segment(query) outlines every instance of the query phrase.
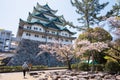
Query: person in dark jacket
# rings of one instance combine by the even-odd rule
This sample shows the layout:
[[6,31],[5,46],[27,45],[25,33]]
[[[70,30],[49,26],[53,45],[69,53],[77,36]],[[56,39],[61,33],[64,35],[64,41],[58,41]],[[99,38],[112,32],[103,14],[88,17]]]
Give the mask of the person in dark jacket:
[[28,71],[28,66],[26,62],[24,62],[23,66],[22,64],[23,73],[24,79],[26,75],[26,73],[27,69]]

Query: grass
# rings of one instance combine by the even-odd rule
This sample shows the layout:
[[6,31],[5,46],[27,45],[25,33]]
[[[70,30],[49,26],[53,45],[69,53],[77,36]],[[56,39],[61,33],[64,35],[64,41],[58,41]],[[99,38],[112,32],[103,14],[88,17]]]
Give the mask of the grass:
[[[7,72],[17,72],[22,71],[22,67],[20,66],[0,66],[0,73]],[[37,65],[39,66],[32,66],[31,70],[36,70],[47,69],[47,66]]]
[[[22,71],[22,67],[20,66],[0,66],[0,73],[11,72],[18,72]],[[35,71],[44,70],[54,70],[63,69],[67,69],[67,67],[49,67],[41,65],[35,65],[37,66],[32,66],[31,71]]]

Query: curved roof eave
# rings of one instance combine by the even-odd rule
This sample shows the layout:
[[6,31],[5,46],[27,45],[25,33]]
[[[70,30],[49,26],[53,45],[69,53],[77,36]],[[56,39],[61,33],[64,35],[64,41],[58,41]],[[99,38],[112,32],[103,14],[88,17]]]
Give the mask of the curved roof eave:
[[60,29],[57,25],[56,26],[54,22],[50,22],[45,26],[51,27],[49,28],[53,28],[59,30],[60,30]]
[[25,21],[21,19],[20,18],[20,23],[21,21],[24,25],[25,23],[28,24],[36,24],[41,25],[45,27],[45,24],[38,22],[31,22]]
[[35,18],[40,19],[41,19],[45,21],[49,22],[49,20],[45,18],[39,17],[31,14],[29,15]]
[[60,30],[62,31],[66,31],[72,34],[76,34],[76,32],[72,32],[68,29],[66,27]]
[[[31,17],[32,17],[43,20],[44,21],[46,21],[50,23],[51,22],[55,22],[53,23],[58,24],[62,25],[63,23],[62,22],[58,22],[53,20],[51,21],[45,18],[36,16],[31,14],[30,12],[29,15]],[[43,13],[43,15],[44,15],[44,14]]]
[[52,20],[52,21],[60,23],[62,23],[62,21],[60,21],[60,20],[57,16],[56,18]]
[[34,16],[36,16],[41,18],[41,17],[46,19],[50,19],[48,18],[47,17],[42,14],[44,13],[41,13]]
[[48,11],[46,11],[40,10],[42,11],[39,10],[35,7],[34,6],[35,11],[46,14],[51,16],[56,17],[55,15],[50,12],[48,14]]
[[[37,2],[37,6],[43,8],[47,10],[53,11],[55,13],[59,10],[54,10],[49,7],[48,4],[43,5],[43,6],[38,3]],[[48,8],[44,7],[46,6],[50,8]]]

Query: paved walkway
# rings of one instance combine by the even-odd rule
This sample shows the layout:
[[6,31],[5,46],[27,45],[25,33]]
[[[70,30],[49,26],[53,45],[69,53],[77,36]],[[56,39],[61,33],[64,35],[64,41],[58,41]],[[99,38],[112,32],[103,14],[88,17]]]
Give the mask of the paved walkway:
[[15,72],[11,73],[0,73],[0,80],[34,80],[36,79],[34,78],[28,74],[26,74],[26,78],[24,79],[23,74],[22,72]]
[[[24,79],[24,77],[23,77],[23,72],[12,72],[12,73],[0,73],[0,80],[36,80],[36,78],[33,77],[33,76],[30,76],[28,73],[26,74],[26,78]],[[61,69],[61,70],[45,70],[45,72],[52,72],[52,71],[65,71],[66,69]],[[41,71],[31,71],[31,72],[41,72]],[[48,80],[53,80],[50,78]],[[43,71],[42,71],[43,72]],[[42,76],[41,76],[42,77]]]

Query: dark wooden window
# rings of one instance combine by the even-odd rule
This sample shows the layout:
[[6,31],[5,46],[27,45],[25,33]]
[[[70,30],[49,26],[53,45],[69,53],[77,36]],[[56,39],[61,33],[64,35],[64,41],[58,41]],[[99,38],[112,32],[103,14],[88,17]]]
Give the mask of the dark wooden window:
[[27,26],[27,29],[31,29],[31,26]]
[[36,27],[34,27],[34,30],[38,30],[38,28]]
[[42,38],[47,38],[44,36],[42,36]]
[[30,33],[26,33],[26,36],[31,36],[31,34]]
[[39,37],[40,36],[35,34],[35,37]]
[[68,42],[67,38],[66,41],[67,42]]
[[52,37],[49,37],[49,39],[52,39]]

